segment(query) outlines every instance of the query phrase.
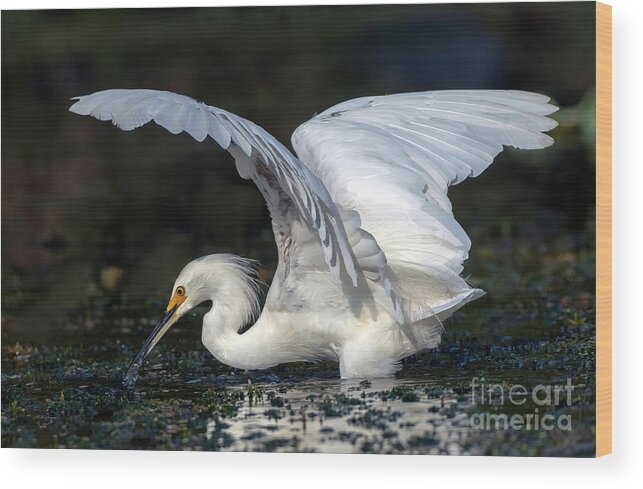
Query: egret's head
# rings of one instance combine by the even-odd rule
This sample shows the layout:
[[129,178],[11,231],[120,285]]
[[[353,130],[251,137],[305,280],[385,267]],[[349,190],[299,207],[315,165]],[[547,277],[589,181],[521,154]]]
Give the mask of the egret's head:
[[172,324],[195,307],[213,298],[220,287],[221,280],[227,274],[222,257],[227,255],[218,255],[214,254],[196,259],[184,267],[175,281],[169,300],[166,307],[164,317],[168,316],[168,324]]
[[124,379],[124,383],[128,388],[134,385],[140,368],[145,358],[168,330],[183,316],[195,307],[207,301],[221,301],[225,303],[242,297],[246,299],[248,319],[258,311],[257,290],[260,284],[256,274],[256,265],[254,261],[227,254],[215,254],[199,258],[186,265],[177,278],[164,313],[143,345],[131,365]]

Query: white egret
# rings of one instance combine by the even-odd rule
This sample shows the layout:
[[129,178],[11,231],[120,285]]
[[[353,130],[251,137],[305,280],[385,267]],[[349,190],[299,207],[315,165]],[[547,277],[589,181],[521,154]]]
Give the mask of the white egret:
[[200,142],[210,137],[233,155],[239,175],[256,183],[268,206],[280,259],[262,311],[258,304],[258,282],[253,261],[231,255],[217,254],[196,259],[185,267],[174,284],[167,310],[139,352],[126,377],[126,385],[133,385],[145,356],[176,321],[201,302],[212,301],[212,307],[203,320],[202,343],[219,361],[240,369],[264,369],[284,362],[337,360],[342,378],[369,378],[393,375],[403,358],[439,344],[444,320],[465,304],[483,295],[483,290],[470,287],[460,274],[471,243],[453,215],[447,193],[448,187],[480,174],[506,146],[527,149],[545,148],[554,142],[546,133],[558,124],[546,116],[557,110],[544,95],[520,91],[488,90],[450,90],[365,97],[343,102],[314,116],[295,131],[291,141],[297,157],[260,126],[231,113],[171,92],[120,88],[77,98],[70,111],[110,121],[122,130],[132,130],[152,120],[174,134],[185,131]]

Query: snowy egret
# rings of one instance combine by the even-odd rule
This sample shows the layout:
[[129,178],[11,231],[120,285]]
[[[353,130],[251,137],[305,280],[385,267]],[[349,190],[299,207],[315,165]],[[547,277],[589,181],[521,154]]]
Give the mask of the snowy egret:
[[253,261],[232,255],[216,254],[194,260],[181,271],[174,285],[166,312],[143,345],[125,377],[125,385],[133,386],[145,357],[176,320],[201,303],[212,300],[212,307],[203,319],[202,342],[216,359],[240,369],[265,369],[284,362],[337,360],[342,378],[368,378],[389,376],[399,368],[400,360],[419,351],[439,345],[443,320],[467,303],[483,295],[483,290],[470,287],[460,275],[470,247],[469,238],[454,218],[447,192],[449,186],[480,174],[506,146],[527,149],[545,148],[554,142],[546,133],[558,124],[546,116],[557,110],[544,95],[520,91],[490,90],[449,90],[367,97],[346,101],[319,113],[299,127],[291,137],[296,156],[261,127],[234,114],[181,95],[163,91],[117,89],[75,98],[71,112],[113,122],[119,129],[132,130],[152,120],[175,135],[184,131],[200,142],[210,137],[233,155],[239,175],[254,182],[266,200],[279,253],[278,265],[262,311],[258,301],[258,280]]

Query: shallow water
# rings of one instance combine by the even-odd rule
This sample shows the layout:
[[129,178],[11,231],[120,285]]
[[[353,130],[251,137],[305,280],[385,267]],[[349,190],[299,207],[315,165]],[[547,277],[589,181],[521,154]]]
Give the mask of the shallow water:
[[[532,340],[498,339],[496,345],[482,343],[457,329],[446,337],[441,348],[409,359],[395,378],[361,382],[339,380],[336,364],[291,364],[260,372],[242,372],[218,363],[200,346],[197,336],[199,317],[193,318],[170,333],[168,340],[152,353],[144,365],[138,384],[129,392],[120,383],[129,361],[136,351],[138,335],[125,333],[123,341],[61,347],[3,346],[2,390],[2,446],[24,447],[311,452],[479,455],[483,454],[592,456],[593,452],[594,394],[593,324],[591,314],[565,312],[562,320],[556,306],[547,312],[565,326],[553,336]],[[509,385],[519,383],[530,389],[536,384],[563,384],[569,377],[575,386],[572,405],[537,407],[531,402],[519,409],[509,405],[472,403],[471,381],[475,378],[491,384]],[[476,413],[512,414],[535,411],[572,417],[572,431],[550,430],[473,429],[470,417]]]
[[[464,411],[454,415],[454,406],[457,402],[453,395],[447,394],[439,399],[415,394],[412,382],[401,383],[391,380],[377,382],[373,385],[330,381],[298,384],[285,392],[283,403],[287,403],[284,410],[244,404],[239,410],[237,415],[222,422],[215,418],[208,422],[206,436],[213,437],[223,422],[227,426],[223,428],[231,437],[231,444],[223,449],[233,451],[264,450],[276,447],[295,451],[341,453],[360,453],[366,451],[381,453],[394,453],[407,446],[412,454],[415,447],[422,448],[424,453],[457,455],[465,453],[461,445],[468,419]],[[408,386],[410,394],[404,401],[396,398],[390,399],[381,392],[400,385]],[[282,401],[274,402],[274,398],[270,405],[281,405]]]
[[[595,256],[586,249],[572,250],[567,239],[540,242],[520,236],[495,242],[512,248],[511,261],[482,245],[476,248],[476,261],[481,265],[476,278],[486,285],[489,294],[462,309],[445,323],[446,334],[439,348],[405,360],[395,378],[360,384],[340,380],[337,364],[284,364],[266,371],[241,372],[221,364],[209,355],[199,340],[203,307],[176,324],[145,361],[136,388],[128,391],[121,386],[122,376],[157,319],[154,311],[162,310],[162,303],[136,304],[121,295],[102,295],[90,304],[85,315],[68,321],[51,340],[19,341],[13,332],[2,332],[2,447],[94,448],[113,449],[283,451],[422,454],[592,456],[594,452],[595,392]],[[472,384],[474,380],[507,389],[518,383],[530,392],[539,385],[562,386],[569,380],[575,388],[568,404],[537,405],[533,400],[519,406],[503,402],[473,403]],[[534,415],[570,418],[572,429],[516,429],[498,425],[474,426],[475,415]]]

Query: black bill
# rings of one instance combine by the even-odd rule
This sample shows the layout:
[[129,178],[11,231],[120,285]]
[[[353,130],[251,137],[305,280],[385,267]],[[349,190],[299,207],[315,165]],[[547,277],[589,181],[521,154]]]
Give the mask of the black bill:
[[146,357],[174,322],[173,317],[178,306],[175,306],[165,313],[158,322],[151,333],[141,347],[138,353],[133,361],[130,365],[128,370],[123,380],[123,385],[127,388],[133,388],[138,377],[140,367]]

